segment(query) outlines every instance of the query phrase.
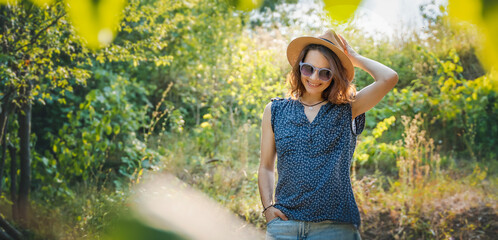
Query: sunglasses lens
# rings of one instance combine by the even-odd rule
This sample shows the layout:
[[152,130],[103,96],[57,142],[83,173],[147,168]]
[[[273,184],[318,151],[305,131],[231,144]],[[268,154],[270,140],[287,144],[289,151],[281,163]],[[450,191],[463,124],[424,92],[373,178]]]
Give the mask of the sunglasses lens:
[[311,76],[314,70],[312,66],[308,64],[303,64],[301,67],[301,73],[306,76]]
[[332,77],[332,72],[329,70],[323,69],[319,71],[319,79],[323,81],[329,81]]

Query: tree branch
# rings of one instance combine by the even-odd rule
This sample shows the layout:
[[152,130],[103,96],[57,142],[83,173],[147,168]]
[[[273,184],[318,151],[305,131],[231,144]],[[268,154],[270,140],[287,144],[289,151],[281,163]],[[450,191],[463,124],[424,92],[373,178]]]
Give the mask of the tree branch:
[[0,216],[0,226],[11,236],[15,239],[23,239],[23,237],[21,233],[16,229],[9,224],[4,218]]
[[25,47],[30,45],[34,44],[38,37],[49,28],[56,24],[65,14],[64,13],[60,15],[55,19],[48,25],[43,29],[36,34],[31,40],[29,43],[19,47],[14,50],[14,52],[16,52]]
[[12,239],[6,232],[1,229],[0,230],[0,239],[5,240],[12,240]]
[[9,141],[8,146],[9,151],[11,159],[10,166],[10,177],[11,187],[10,185],[11,200],[13,204],[12,207],[12,218],[15,220],[19,219],[18,218],[18,201],[16,193],[17,188],[16,184],[17,180],[17,167],[16,150],[17,150],[13,144]]

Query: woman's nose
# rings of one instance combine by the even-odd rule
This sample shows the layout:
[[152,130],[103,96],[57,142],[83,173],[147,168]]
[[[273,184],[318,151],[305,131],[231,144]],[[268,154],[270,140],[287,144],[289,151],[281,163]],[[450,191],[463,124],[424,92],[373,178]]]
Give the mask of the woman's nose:
[[314,70],[311,76],[310,75],[310,79],[315,80],[319,79],[318,78],[318,71]]

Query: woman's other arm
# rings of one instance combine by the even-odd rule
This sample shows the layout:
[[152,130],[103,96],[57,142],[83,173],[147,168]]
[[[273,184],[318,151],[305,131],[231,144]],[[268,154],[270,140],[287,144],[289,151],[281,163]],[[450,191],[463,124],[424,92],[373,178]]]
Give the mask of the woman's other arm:
[[[258,185],[263,207],[265,208],[273,204],[273,196],[275,177],[274,167],[276,155],[276,150],[273,130],[271,124],[271,101],[265,108],[263,115],[261,131],[260,154],[260,164],[258,174]],[[273,207],[269,207],[265,212],[266,221],[269,221],[276,217],[279,217],[285,220],[287,220],[286,216],[279,210]]]
[[390,68],[374,60],[362,56],[354,51],[344,38],[340,36],[344,44],[344,49],[346,49],[346,53],[352,62],[354,66],[359,68],[369,73],[374,78],[375,82],[360,90],[357,94],[355,100],[352,104],[352,112],[353,118],[369,110],[379,103],[386,94],[395,86],[398,81],[398,76],[396,72]]

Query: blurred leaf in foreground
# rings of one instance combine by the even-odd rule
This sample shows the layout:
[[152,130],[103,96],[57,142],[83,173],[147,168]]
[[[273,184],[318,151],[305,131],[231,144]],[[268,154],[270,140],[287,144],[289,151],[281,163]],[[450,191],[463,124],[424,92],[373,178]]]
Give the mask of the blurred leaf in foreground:
[[155,228],[152,227],[135,218],[131,218],[122,219],[116,222],[115,226],[108,234],[104,239],[109,240],[125,240],[148,239],[154,239],[177,240],[186,240],[187,238],[181,236],[171,231],[167,231]]
[[478,27],[484,38],[482,42],[483,46],[478,46],[478,53],[481,60],[488,70],[492,68],[498,69],[498,48],[496,45],[498,38],[498,1],[494,0],[479,0],[475,1],[459,0],[449,0],[449,16],[457,20],[470,22]]
[[235,5],[238,10],[249,11],[253,10],[254,9],[260,8],[263,2],[263,0],[236,0],[235,3],[236,1]]
[[43,6],[52,4],[55,1],[53,0],[30,0],[34,3],[40,7],[44,7]]
[[109,44],[113,39],[121,18],[121,14],[126,2],[125,0],[67,0],[67,11],[70,17],[72,23],[79,35],[85,39],[89,48],[98,48]]
[[137,195],[132,202],[131,213],[126,215],[133,218],[119,221],[110,232],[107,239],[192,239],[221,240],[226,239],[251,240],[264,239],[264,233],[238,218],[232,213],[203,193],[195,190],[172,175],[156,175],[154,176],[147,176],[148,180],[138,186],[136,190]]
[[328,14],[331,18],[340,22],[346,21],[353,16],[353,14],[356,10],[360,4],[361,0],[324,0],[325,5],[325,9],[328,13]]

